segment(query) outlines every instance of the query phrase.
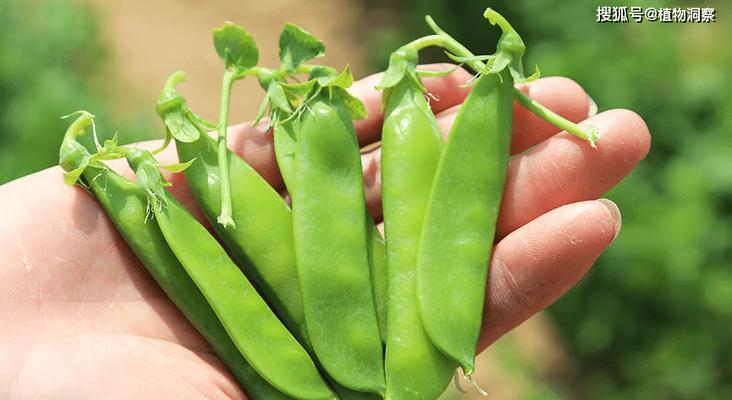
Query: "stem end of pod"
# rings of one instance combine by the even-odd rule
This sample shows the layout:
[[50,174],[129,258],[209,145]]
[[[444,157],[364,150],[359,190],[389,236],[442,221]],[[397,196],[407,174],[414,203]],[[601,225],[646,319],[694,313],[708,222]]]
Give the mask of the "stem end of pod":
[[236,227],[232,217],[230,214],[226,214],[222,213],[217,218],[217,222],[223,226],[223,227],[228,229],[229,228],[236,229]]

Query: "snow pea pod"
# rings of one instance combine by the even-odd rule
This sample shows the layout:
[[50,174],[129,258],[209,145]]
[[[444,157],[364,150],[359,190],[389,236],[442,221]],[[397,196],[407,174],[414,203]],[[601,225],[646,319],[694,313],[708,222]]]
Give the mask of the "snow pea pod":
[[504,188],[510,150],[514,75],[522,74],[522,69],[512,71],[520,62],[525,47],[519,36],[503,18],[500,25],[504,32],[499,40],[497,53],[489,64],[492,69],[482,71],[470,93],[462,105],[453,125],[437,169],[424,223],[417,265],[417,300],[422,323],[431,340],[440,350],[460,364],[467,377],[474,372],[474,359],[483,316],[487,274],[497,218]]
[[[382,342],[386,341],[386,253],[384,239],[376,227],[376,223],[366,210],[367,246],[370,272],[374,299]],[[300,126],[299,121],[293,120],[274,125],[273,133],[277,162],[284,181],[289,190],[294,190],[294,180],[295,136]]]
[[457,364],[440,352],[432,343],[422,327],[416,301],[416,263],[423,223],[432,182],[443,145],[436,119],[427,103],[424,90],[416,74],[417,50],[406,46],[392,54],[389,67],[380,85],[383,89],[384,119],[382,131],[382,155],[381,159],[382,197],[386,239],[388,292],[386,363],[386,398],[394,400],[411,399],[435,399],[442,393],[453,375]]
[[383,355],[369,272],[366,230],[366,211],[359,149],[350,115],[340,98],[323,93],[311,101],[300,122],[301,126],[296,137],[294,164],[294,189],[291,193],[293,205],[293,225],[298,273],[302,289],[308,335],[318,358],[329,375],[346,387],[365,392],[382,393],[384,389]]
[[[166,294],[194,327],[204,338],[253,400],[292,399],[270,385],[250,366],[231,340],[202,294],[188,275],[165,241],[155,220],[146,220],[147,196],[139,186],[110,170],[100,162],[92,162],[83,171],[80,177],[82,183],[100,204],[121,235]],[[77,136],[83,134],[91,122],[92,114],[82,113],[75,124],[68,131],[60,152],[63,167],[68,171],[74,170],[91,157],[87,150],[75,140]]]
[[286,201],[248,164],[231,151],[227,158],[231,174],[229,179],[232,196],[232,216],[236,229],[214,223],[220,212],[219,172],[216,142],[207,135],[202,135],[198,141],[191,143],[176,142],[176,147],[180,160],[190,160],[195,158],[196,162],[184,171],[187,183],[203,212],[237,263],[261,291],[263,295],[275,311],[301,342],[307,342],[303,305],[295,261],[291,213]]
[[157,163],[149,152],[129,147],[125,152],[128,162],[136,173],[140,185],[147,191],[150,205],[165,240],[211,306],[234,343],[256,371],[272,385],[286,394],[299,399],[332,399],[336,398],[322,378],[309,355],[280,321],[216,240],[163,186]]

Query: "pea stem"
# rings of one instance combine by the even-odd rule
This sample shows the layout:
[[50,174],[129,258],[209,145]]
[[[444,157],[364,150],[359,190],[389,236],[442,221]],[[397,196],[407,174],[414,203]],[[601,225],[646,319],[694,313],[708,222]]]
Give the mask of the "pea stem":
[[222,84],[220,109],[218,125],[218,133],[217,146],[219,170],[220,174],[221,204],[221,212],[217,219],[218,223],[226,228],[230,227],[235,229],[235,224],[232,217],[232,206],[231,191],[229,177],[227,142],[227,134],[229,106],[231,93],[233,84],[237,77],[238,71],[226,69],[223,75]]
[[518,102],[531,112],[553,125],[571,134],[589,142],[592,147],[596,149],[596,144],[600,137],[598,129],[593,126],[584,128],[575,123],[564,118],[542,105],[519,90],[515,88],[515,95]]
[[[514,87],[515,98],[527,109],[549,123],[571,134],[589,142],[592,147],[596,149],[596,144],[600,137],[598,129],[594,126],[582,127],[575,123],[555,113],[526,95],[518,89]],[[428,26],[435,31],[436,35],[427,36],[412,42],[416,45],[427,44],[441,47],[457,56],[469,59],[465,62],[470,68],[479,73],[486,69],[485,64],[479,60],[475,59],[475,55],[468,49],[439,27],[436,23],[429,15],[425,17]],[[499,19],[498,22],[501,27],[508,22]],[[439,39],[433,37],[438,35]]]

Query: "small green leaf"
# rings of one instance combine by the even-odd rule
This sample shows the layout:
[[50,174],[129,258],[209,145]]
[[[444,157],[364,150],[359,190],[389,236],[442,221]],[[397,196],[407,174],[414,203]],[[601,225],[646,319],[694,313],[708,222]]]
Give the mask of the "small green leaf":
[[407,46],[404,46],[391,54],[390,56],[389,65],[376,89],[384,89],[392,87],[399,83],[407,73],[415,71],[418,60],[418,55],[417,50]]
[[288,95],[297,96],[306,96],[311,92],[315,85],[317,81],[316,79],[312,79],[304,82],[294,83],[282,83],[281,85],[282,87]]
[[270,84],[267,92],[267,96],[270,102],[271,106],[280,110],[290,113],[292,112],[292,108],[289,102],[287,95],[279,82],[274,82]]
[[186,143],[190,143],[196,141],[200,136],[200,132],[188,117],[186,111],[181,108],[167,112],[163,117],[164,122],[172,137],[179,141]]
[[334,76],[326,76],[318,78],[318,82],[321,86],[326,87],[339,87],[344,89],[348,88],[352,85],[353,81],[353,76],[350,69],[350,66],[347,65],[340,73]]
[[523,71],[518,71],[513,68],[510,69],[512,76],[516,82],[522,83],[526,83],[534,81],[540,78],[541,74],[537,64],[533,73],[529,77],[524,76]]
[[88,157],[82,160],[81,165],[75,169],[70,171],[64,172],[63,176],[65,184],[72,186],[77,182],[87,167],[89,162]]
[[490,73],[497,74],[502,71],[511,64],[511,59],[507,57],[502,56],[501,54],[490,60],[487,64],[485,73],[492,74]]
[[313,67],[310,71],[309,75],[309,79],[317,79],[320,84],[322,79],[335,77],[339,72],[334,68],[327,66],[318,65],[318,66]]
[[260,105],[259,109],[252,123],[252,126],[256,126],[261,120],[265,115],[267,111],[269,103],[269,99],[266,95],[265,97],[260,104]]
[[192,165],[196,160],[196,158],[194,158],[186,162],[173,164],[169,165],[160,165],[160,169],[161,168],[165,169],[174,173],[178,173],[183,171]]
[[367,111],[362,101],[349,93],[347,90],[341,87],[335,87],[331,89],[333,96],[339,97],[343,102],[344,106],[348,112],[352,119],[357,120],[363,119],[367,117]]
[[325,51],[324,43],[310,33],[293,24],[286,23],[279,39],[279,44],[280,50],[279,55],[283,68],[289,72],[294,73],[300,65],[304,62],[323,55]]
[[213,39],[215,48],[219,56],[223,61],[227,68],[231,68],[239,70],[247,70],[257,65],[259,55],[256,44],[252,37],[242,27],[228,21],[221,27],[213,31]]

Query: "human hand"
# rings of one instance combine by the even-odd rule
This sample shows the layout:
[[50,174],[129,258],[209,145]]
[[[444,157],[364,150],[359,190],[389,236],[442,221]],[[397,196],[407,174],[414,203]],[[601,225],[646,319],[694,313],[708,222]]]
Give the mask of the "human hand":
[[[0,260],[0,360],[0,398],[18,399],[28,397],[99,398],[101,392],[116,398],[208,398],[241,399],[245,396],[207,345],[161,291],[124,242],[93,198],[80,189],[64,186],[60,168],[54,167],[15,181],[0,187],[3,213],[0,217]],[[555,129],[519,106],[515,107],[512,154],[491,267],[480,350],[558,298],[581,277],[620,230],[620,214],[611,202],[595,200],[626,176],[646,154],[651,143],[645,123],[634,113],[623,110],[606,111],[587,120],[603,133],[597,149]],[[569,119],[579,121],[588,116],[588,97],[576,83],[564,78],[545,78],[521,88],[535,99]],[[230,128],[230,146],[278,189],[284,189],[274,157],[270,134],[246,124]],[[470,76],[460,69],[447,77],[425,79],[426,87],[440,100],[431,102],[445,134],[468,90],[461,86]],[[373,89],[380,77],[372,76],[357,82],[351,90],[365,101],[370,118],[356,123],[360,141],[363,147],[378,141],[380,133],[380,93]],[[377,147],[362,156],[369,207],[378,219],[380,212],[379,151]],[[173,194],[202,219],[182,175],[171,176]],[[157,158],[164,163],[177,161],[172,147]],[[120,163],[115,166],[130,176],[129,171]],[[149,142],[142,146],[153,148],[160,142]]]

